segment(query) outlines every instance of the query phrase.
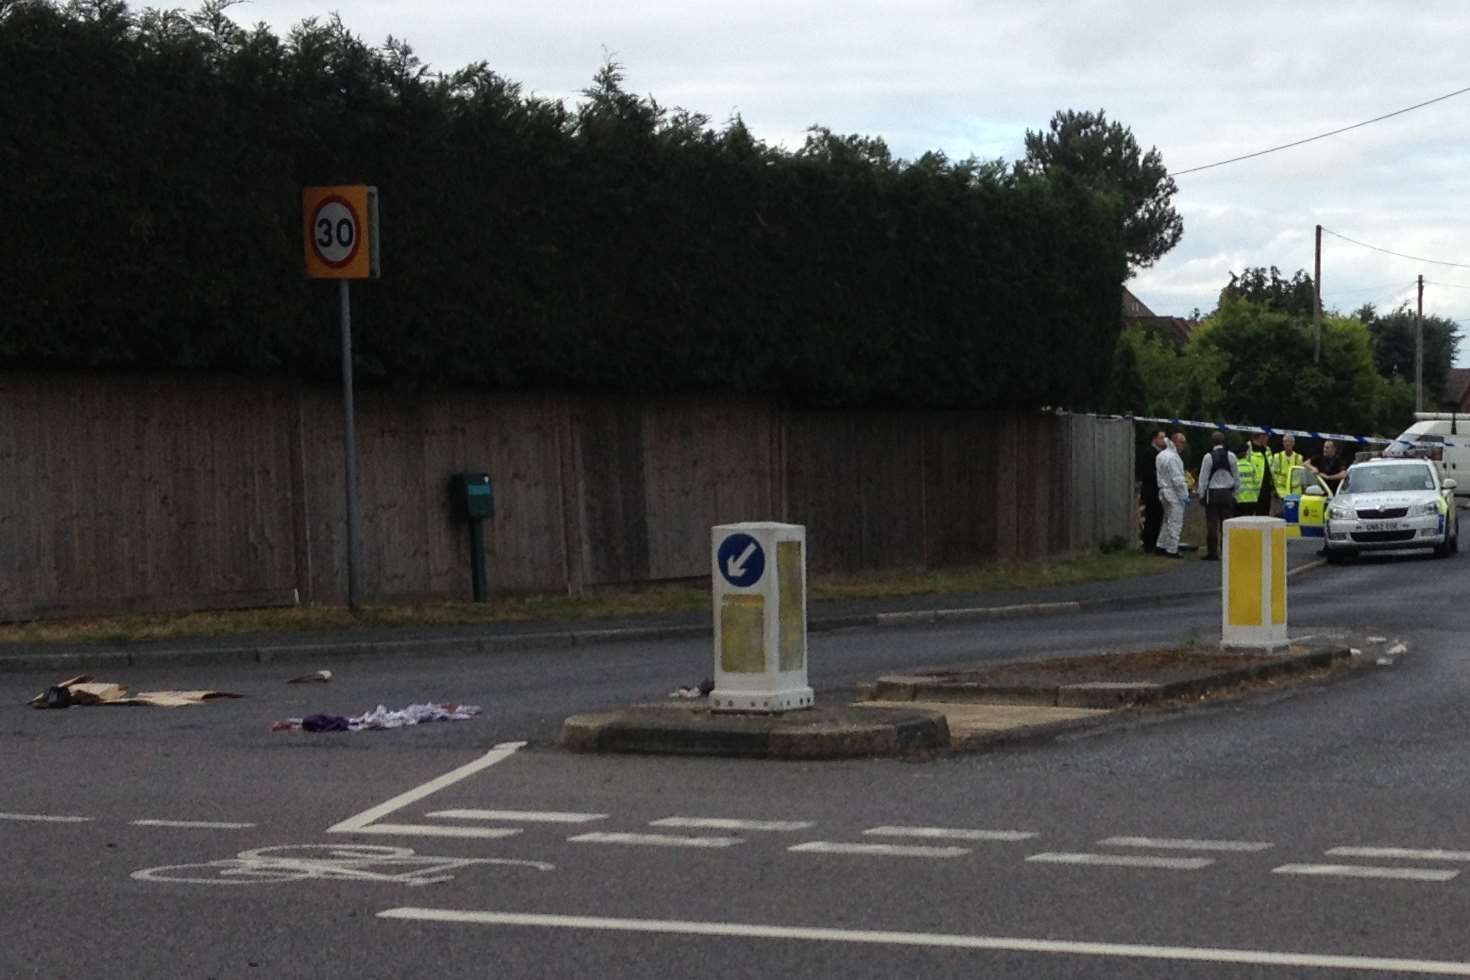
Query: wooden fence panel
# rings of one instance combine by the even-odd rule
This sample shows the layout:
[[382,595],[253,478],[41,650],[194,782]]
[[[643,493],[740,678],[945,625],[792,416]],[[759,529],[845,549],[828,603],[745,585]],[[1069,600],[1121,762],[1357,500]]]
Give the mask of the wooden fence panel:
[[[1132,433],[1127,422],[1089,418],[971,412],[792,412],[757,397],[633,397],[364,392],[358,397],[365,599],[469,596],[468,529],[451,510],[450,474],[484,470],[495,480],[497,509],[486,534],[491,592],[549,591],[601,584],[706,576],[708,526],[736,521],[782,519],[807,525],[814,573],[947,565],[1075,552],[1120,537],[1132,541]],[[261,379],[0,372],[0,616],[7,618],[340,599],[346,595],[345,508],[340,391]]]

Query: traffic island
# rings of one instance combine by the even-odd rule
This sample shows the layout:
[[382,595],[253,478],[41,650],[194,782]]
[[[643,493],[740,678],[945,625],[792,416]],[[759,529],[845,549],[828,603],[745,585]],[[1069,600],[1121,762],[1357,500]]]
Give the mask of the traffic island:
[[871,699],[883,702],[959,702],[1089,709],[1114,709],[1194,698],[1236,686],[1325,670],[1352,657],[1347,645],[1315,647],[1297,645],[1280,654],[1237,654],[1183,650],[1165,650],[1046,659],[879,678],[874,687]]
[[668,754],[783,759],[826,759],[909,755],[948,748],[951,739],[944,712],[910,706],[895,708],[865,705],[818,706],[780,713],[736,713],[714,710],[703,704],[682,703],[666,705],[640,705],[618,711],[572,716],[563,723],[561,746],[580,752]]

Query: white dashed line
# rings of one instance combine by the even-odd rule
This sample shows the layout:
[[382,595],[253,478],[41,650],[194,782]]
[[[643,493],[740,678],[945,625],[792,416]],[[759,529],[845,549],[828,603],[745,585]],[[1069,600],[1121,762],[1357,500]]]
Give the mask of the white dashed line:
[[864,835],[871,836],[904,837],[934,839],[952,839],[978,841],[1015,842],[1030,839],[1039,835],[1033,832],[968,829],[932,827],[881,826],[862,831]]
[[1287,864],[1273,869],[1273,873],[1311,876],[1386,879],[1440,882],[1448,881],[1459,874],[1458,870],[1345,865],[1307,864]]
[[1405,859],[1470,862],[1470,851],[1461,851],[1430,849],[1413,849],[1394,847],[1356,847],[1346,846],[1329,849],[1326,853],[1331,856],[1389,859]]
[[189,829],[246,829],[256,827],[256,823],[242,822],[189,821],[154,819],[140,819],[129,822],[132,826]]
[[521,828],[465,827],[433,825],[386,823],[377,823],[349,831],[338,831],[334,829],[330,832],[400,836],[418,836],[479,839],[495,839],[513,836],[522,833]]
[[792,846],[787,849],[792,852],[874,856],[909,857],[944,859],[957,857],[971,853],[971,849],[955,846],[932,846],[848,843],[817,841]]
[[784,926],[724,922],[609,918],[467,910],[402,907],[378,912],[377,918],[413,921],[498,926],[627,932],[673,936],[696,936],[803,941],[1076,956],[1257,966],[1296,969],[1332,969],[1358,972],[1397,973],[1470,977],[1470,963],[1451,961],[1239,949],[1073,941],[996,936]]
[[1271,848],[1274,844],[1266,842],[1156,838],[1119,836],[1098,841],[1099,846],[1115,846],[1145,848],[1233,852],[1258,852]]
[[1090,865],[1177,870],[1198,870],[1215,862],[1209,858],[1172,858],[1126,855],[1055,852],[1044,852],[1028,856],[1025,860],[1031,862],[1076,865]]
[[547,811],[497,810],[485,809],[451,809],[428,813],[427,817],[448,819],[550,823],[565,824],[588,823],[608,818],[608,814]]
[[717,848],[732,846],[742,842],[742,838],[732,837],[690,837],[671,835],[628,833],[596,832],[569,837],[568,842],[670,847]]
[[675,816],[652,821],[649,826],[661,827],[699,829],[714,829],[761,832],[776,832],[795,831],[809,828],[815,825],[810,821],[768,821],[722,818],[704,818]]
[[90,822],[93,818],[81,816],[28,814],[16,813],[0,813],[0,820],[27,822],[66,823]]

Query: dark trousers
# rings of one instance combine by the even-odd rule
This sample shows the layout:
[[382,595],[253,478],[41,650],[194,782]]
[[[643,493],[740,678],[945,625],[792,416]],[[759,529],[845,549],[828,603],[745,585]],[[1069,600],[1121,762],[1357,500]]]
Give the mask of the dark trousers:
[[1151,553],[1155,550],[1162,523],[1163,513],[1162,505],[1156,493],[1150,497],[1145,490],[1144,503],[1144,516],[1142,530],[1142,544],[1144,553]]
[[1235,516],[1235,506],[1234,491],[1227,489],[1210,489],[1207,496],[1206,507],[1206,554],[1210,557],[1220,557],[1220,536],[1222,522]]

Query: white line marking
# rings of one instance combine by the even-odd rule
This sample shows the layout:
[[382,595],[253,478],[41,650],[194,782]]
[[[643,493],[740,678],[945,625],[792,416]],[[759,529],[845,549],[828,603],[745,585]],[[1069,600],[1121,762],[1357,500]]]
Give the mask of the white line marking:
[[1092,865],[1179,870],[1198,870],[1215,862],[1209,858],[1170,858],[1128,855],[1054,852],[1043,852],[1028,856],[1025,860],[1029,862],[1080,865]]
[[508,821],[571,824],[592,822],[608,818],[608,814],[547,811],[495,810],[487,809],[451,809],[428,813],[427,817],[469,820]]
[[934,846],[846,843],[819,841],[790,846],[787,851],[813,853],[931,858],[952,858],[971,853],[969,848],[953,846]]
[[182,828],[203,829],[245,829],[255,827],[256,823],[242,822],[182,821],[155,819],[141,819],[130,821],[130,825],[144,827]]
[[1450,880],[1458,875],[1460,871],[1453,869],[1436,869],[1314,864],[1288,864],[1272,869],[1273,873],[1315,876],[1335,876],[1355,878],[1374,878],[1441,882]]
[[327,833],[346,833],[361,832],[371,823],[442,789],[469,777],[509,757],[527,743],[521,742],[500,743],[483,756],[417,787],[334,825],[328,829]]
[[567,838],[569,842],[678,847],[718,848],[731,846],[743,842],[739,837],[691,837],[655,834],[596,832]]
[[638,933],[791,940],[1083,956],[1282,967],[1329,969],[1470,977],[1470,963],[1447,961],[1266,951],[1262,950],[1047,940],[995,936],[781,926],[735,923],[548,915],[408,907],[397,907],[377,913],[378,918],[429,922],[631,932]]
[[1393,847],[1335,847],[1325,852],[1332,856],[1391,859],[1395,858],[1446,861],[1470,861],[1470,852],[1432,849],[1413,849]]
[[863,830],[864,835],[937,839],[950,839],[1012,842],[1026,840],[1039,836],[1034,832],[963,829],[932,827],[882,826]]
[[1118,836],[1098,841],[1099,846],[1116,846],[1158,849],[1171,849],[1234,852],[1260,852],[1275,846],[1269,842],[1156,838]]
[[[435,825],[388,823],[378,823],[347,832],[357,834],[369,834],[403,836],[420,836],[479,839],[495,839],[513,836],[522,833],[521,828],[475,827],[466,827]],[[331,832],[344,832],[333,829]]]
[[26,814],[18,813],[0,813],[0,820],[31,822],[70,823],[90,822],[94,818],[79,816]]
[[795,831],[813,827],[812,821],[768,821],[716,818],[681,817],[675,816],[652,821],[649,826],[697,829],[717,829],[747,831]]

